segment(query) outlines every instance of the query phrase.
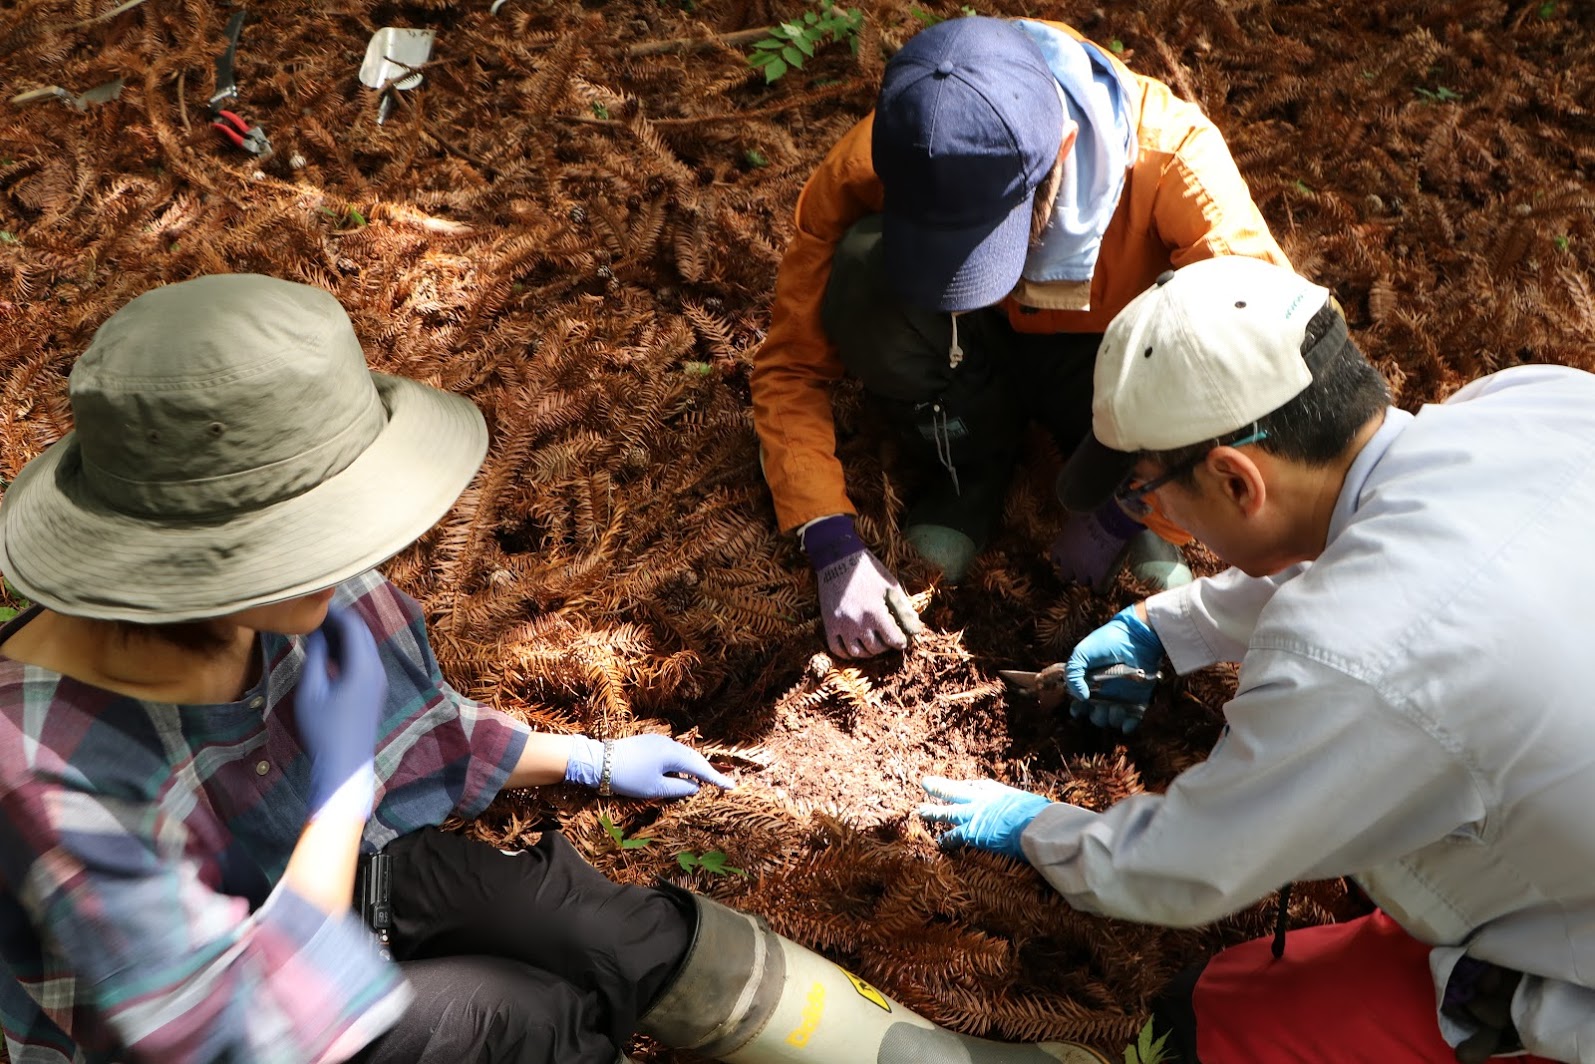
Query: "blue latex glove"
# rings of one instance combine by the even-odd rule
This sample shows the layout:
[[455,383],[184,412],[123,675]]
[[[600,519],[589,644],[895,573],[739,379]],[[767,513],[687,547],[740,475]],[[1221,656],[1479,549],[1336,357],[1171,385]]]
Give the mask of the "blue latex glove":
[[1120,564],[1131,539],[1145,527],[1124,513],[1115,501],[1110,500],[1091,513],[1069,514],[1049,550],[1050,560],[1062,580],[1086,585],[1098,591],[1104,591],[1118,574]]
[[[678,798],[697,794],[702,780],[728,790],[736,787],[734,781],[715,770],[701,754],[664,735],[646,734],[613,740],[610,770],[610,792],[616,795],[635,798]],[[595,788],[601,785],[605,743],[585,736],[574,736],[565,778],[569,782]]]
[[1133,605],[1121,611],[1078,643],[1065,666],[1065,683],[1072,700],[1069,713],[1076,718],[1087,716],[1098,727],[1117,727],[1127,735],[1140,725],[1156,682],[1124,678],[1109,680],[1092,687],[1087,678],[1117,664],[1140,669],[1149,676],[1156,675],[1163,655],[1163,646],[1155,633],[1136,613]]
[[1042,810],[1052,803],[1045,797],[1011,787],[990,779],[958,781],[939,777],[927,777],[922,780],[923,789],[932,797],[948,804],[923,803],[916,812],[928,823],[947,823],[955,826],[939,838],[943,848],[963,845],[1000,853],[1021,860],[1027,860],[1020,845],[1020,839],[1025,829]]
[[890,648],[904,649],[909,635],[919,634],[923,627],[907,593],[857,536],[852,516],[840,514],[817,520],[802,531],[801,541],[817,577],[821,612],[830,651],[840,658],[870,657]]
[[373,762],[379,722],[387,694],[387,679],[372,632],[353,610],[332,606],[322,627],[305,637],[305,663],[294,693],[294,716],[311,762],[309,807],[313,818],[329,812],[368,819],[372,810],[375,782]]

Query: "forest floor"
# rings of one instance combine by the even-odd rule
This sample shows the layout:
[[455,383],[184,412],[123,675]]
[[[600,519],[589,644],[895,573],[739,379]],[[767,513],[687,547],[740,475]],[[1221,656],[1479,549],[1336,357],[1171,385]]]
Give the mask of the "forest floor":
[[[771,85],[716,36],[802,15],[805,0],[252,1],[237,58],[238,112],[265,128],[275,152],[259,161],[214,137],[205,112],[230,5],[198,0],[18,0],[0,14],[0,470],[6,479],[68,428],[65,375],[104,317],[148,287],[211,272],[259,271],[324,285],[347,306],[374,365],[472,397],[495,431],[486,470],[445,523],[386,569],[426,606],[443,671],[458,688],[547,728],[613,735],[669,730],[705,747],[742,785],[665,807],[553,792],[505,795],[471,831],[508,842],[558,824],[608,874],[635,883],[666,877],[759,914],[941,1023],[998,1039],[1073,1037],[1122,1044],[1141,1026],[1149,994],[1205,951],[1267,932],[1272,898],[1205,929],[1167,931],[1078,915],[1021,865],[980,853],[942,854],[912,815],[922,775],[992,775],[1095,808],[1167,782],[1211,747],[1234,674],[1216,669],[1162,691],[1142,731],[1126,742],[1005,696],[996,670],[1050,663],[1137,592],[1126,583],[1101,596],[1058,582],[1044,557],[1061,516],[1049,490],[1059,459],[1038,434],[1008,497],[1006,529],[959,588],[937,586],[894,531],[905,486],[856,389],[836,390],[840,445],[863,532],[924,602],[932,632],[908,653],[845,668],[823,656],[811,578],[799,550],[777,531],[752,432],[747,383],[797,194],[818,158],[871,104],[885,58],[930,17],[958,16],[955,4],[893,0],[866,6],[856,54],[833,45]],[[1595,155],[1595,45],[1590,7],[1572,2],[1164,0],[1121,2],[977,0],[979,14],[1059,18],[1201,105],[1223,131],[1264,215],[1299,270],[1335,290],[1361,343],[1410,410],[1496,368],[1532,361],[1595,367],[1595,232],[1588,182]],[[433,59],[384,125],[356,76],[368,38],[384,25],[436,29]],[[1291,899],[1296,923],[1324,922],[1359,911],[1339,882],[1307,885]],[[77,94],[119,78],[121,95],[78,111],[55,99],[23,106],[2,101],[53,84]],[[716,850],[747,876],[684,870],[677,856]],[[600,814],[649,844],[622,849],[600,825]],[[654,1061],[692,1059],[643,1046]]]

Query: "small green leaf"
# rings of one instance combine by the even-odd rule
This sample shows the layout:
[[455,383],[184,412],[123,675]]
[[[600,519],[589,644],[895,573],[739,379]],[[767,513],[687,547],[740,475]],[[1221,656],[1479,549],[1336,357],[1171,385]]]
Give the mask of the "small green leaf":
[[336,220],[338,216],[335,211],[323,205],[316,208],[319,213],[330,219]]
[[611,820],[607,814],[601,814],[599,820],[601,826],[617,843],[622,841],[624,837],[623,831]]
[[977,11],[973,6],[965,4],[960,9],[963,17],[974,17],[978,15]]
[[1570,238],[1566,235],[1557,235],[1552,239],[1558,251],[1565,253],[1569,250],[1570,244]]
[[771,52],[760,52],[748,57],[747,61],[750,66],[756,69],[762,68],[770,63],[779,59],[778,54]]
[[755,148],[750,148],[745,151],[743,156],[748,165],[755,168],[762,168],[768,166],[768,159],[762,152]]
[[14,244],[18,242],[16,236],[11,232],[7,230],[0,230],[0,243],[9,244]]
[[811,57],[814,55],[814,43],[806,38],[799,38],[793,42],[794,46],[806,56]]
[[700,361],[688,361],[683,364],[683,372],[689,377],[707,377],[713,373],[714,369],[711,363]]
[[1543,20],[1547,20],[1553,17],[1557,11],[1557,4],[1552,0],[1548,0],[1539,6],[1538,11],[1538,17]]
[[801,52],[795,47],[789,47],[783,48],[781,53],[782,57],[794,68],[801,68],[803,64],[804,58]]
[[18,610],[13,608],[0,606],[0,623],[8,622],[18,615]]
[[644,847],[652,844],[656,840],[650,837],[634,837],[621,840],[620,845],[622,849],[631,849]]
[[1124,42],[1120,39],[1115,38],[1109,41],[1109,49],[1116,55],[1122,55],[1125,50]]
[[676,855],[679,866],[685,871],[692,871],[699,866],[699,858],[689,851],[682,851]]
[[807,25],[812,26],[818,22],[819,18],[818,14],[812,11],[809,11],[804,14],[804,21]]
[[610,118],[610,114],[606,106],[600,102],[594,102],[590,105],[593,113],[598,119],[607,120]]
[[803,36],[805,32],[804,28],[800,25],[795,23],[788,22],[780,24],[779,30],[784,32],[790,38],[795,39]]
[[763,66],[767,84],[774,82],[783,76],[787,71],[787,64],[780,59],[776,59]]
[[367,222],[366,216],[356,208],[350,206],[347,217],[353,223],[356,228],[365,226]]
[[785,42],[774,38],[767,38],[757,42],[753,47],[757,50],[771,52],[779,50],[785,46]]
[[1313,190],[1300,179],[1295,179],[1294,186],[1297,191],[1305,195],[1313,195]]

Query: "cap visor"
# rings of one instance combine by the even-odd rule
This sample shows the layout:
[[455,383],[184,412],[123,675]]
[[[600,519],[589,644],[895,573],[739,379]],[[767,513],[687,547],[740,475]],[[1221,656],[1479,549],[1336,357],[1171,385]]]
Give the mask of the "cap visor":
[[0,567],[23,594],[62,613],[111,620],[158,623],[209,618],[318,591],[380,564],[421,536],[446,514],[480,467],[489,439],[482,415],[469,400],[401,377],[371,374],[389,414],[388,424],[367,449],[344,469],[312,489],[258,511],[209,519],[154,521],[110,510],[85,490],[79,450],[72,433],[29,463],[8,490],[0,514]]
[[963,312],[993,305],[1009,294],[1021,277],[1028,252],[1031,214],[1031,197],[1026,197],[1004,217],[964,228],[936,228],[892,214],[889,204],[883,214],[883,236],[886,266],[898,295],[912,306],[940,312]]
[[1088,435],[1076,448],[1059,476],[1058,495],[1065,508],[1073,512],[1084,513],[1094,511],[1109,499],[1130,476],[1137,459],[1137,454],[1108,448],[1093,435]]

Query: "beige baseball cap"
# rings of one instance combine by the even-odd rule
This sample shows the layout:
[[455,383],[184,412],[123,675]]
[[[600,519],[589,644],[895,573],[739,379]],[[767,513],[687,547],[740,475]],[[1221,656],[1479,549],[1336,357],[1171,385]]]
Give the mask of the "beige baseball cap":
[[[1165,274],[1110,321],[1095,362],[1092,433],[1073,454],[1062,476],[1061,494],[1068,509],[1087,512],[1104,502],[1121,485],[1141,452],[1168,450],[1226,437],[1286,404],[1310,384],[1314,375],[1302,348],[1310,321],[1330,300],[1330,292],[1284,267],[1251,257],[1225,256],[1197,262]],[[1346,339],[1342,322],[1337,341]]]

